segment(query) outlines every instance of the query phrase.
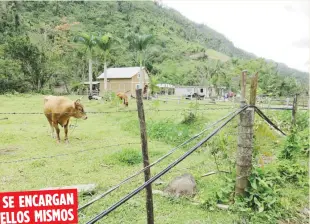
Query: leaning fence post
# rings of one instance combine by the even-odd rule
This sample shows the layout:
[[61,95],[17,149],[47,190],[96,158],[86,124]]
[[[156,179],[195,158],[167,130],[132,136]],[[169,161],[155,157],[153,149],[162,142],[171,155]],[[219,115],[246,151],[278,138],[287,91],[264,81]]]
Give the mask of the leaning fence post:
[[293,102],[292,113],[292,126],[293,128],[296,124],[296,116],[298,104],[297,97],[298,97],[297,94],[294,96]]
[[241,107],[245,106],[246,104],[246,78],[247,72],[245,69],[243,72],[242,70],[241,81],[241,100],[240,98]]
[[[235,195],[245,195],[245,190],[248,185],[248,178],[250,174],[252,165],[253,132],[254,118],[254,108],[248,108],[240,114],[239,130],[238,137],[238,146],[236,158],[236,178],[235,191]],[[250,104],[254,106],[256,101],[256,95],[258,76],[257,72],[251,81]],[[241,107],[244,107],[246,103],[245,102],[246,94],[245,96],[246,80],[246,71],[243,70],[241,80]]]
[[[142,95],[142,89],[137,89],[136,92],[136,99],[137,103],[138,115],[140,124],[140,128],[142,147],[142,151],[144,167],[145,167],[149,166],[148,147],[147,139],[147,135],[145,119],[143,104]],[[152,191],[152,187],[153,186],[149,185],[146,188],[146,199],[147,219],[147,223],[150,224],[154,224],[153,203]],[[149,180],[151,176],[150,168],[147,168],[144,172],[145,182]]]

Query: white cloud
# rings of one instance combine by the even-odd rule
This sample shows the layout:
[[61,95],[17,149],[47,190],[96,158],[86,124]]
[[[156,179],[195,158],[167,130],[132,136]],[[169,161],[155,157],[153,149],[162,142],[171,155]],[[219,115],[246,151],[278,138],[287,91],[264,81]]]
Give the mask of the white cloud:
[[304,0],[283,1],[279,0],[268,0],[252,1],[240,0],[241,1],[232,0],[228,1],[222,0],[213,1],[209,0],[192,1],[164,0],[164,4],[177,10],[192,21],[205,24],[223,34],[229,39],[238,47],[254,54],[258,56],[263,57],[287,64],[289,66],[304,71],[308,71],[308,67],[303,63],[309,59],[309,48],[301,48],[295,44],[301,40],[304,42],[309,41],[309,7],[309,2]]

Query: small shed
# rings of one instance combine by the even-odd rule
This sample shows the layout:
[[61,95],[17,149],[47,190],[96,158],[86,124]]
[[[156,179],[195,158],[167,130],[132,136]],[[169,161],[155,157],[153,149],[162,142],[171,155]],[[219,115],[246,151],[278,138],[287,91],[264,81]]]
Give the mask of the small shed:
[[186,96],[191,95],[195,93],[197,93],[199,95],[203,95],[207,97],[209,96],[209,92],[207,87],[203,86],[176,86],[175,89],[175,95],[178,96]]
[[[129,95],[135,96],[135,90],[139,87],[140,67],[122,67],[118,68],[108,68],[107,71],[107,89],[115,93],[119,92],[123,92]],[[104,89],[104,72],[97,77],[97,79],[100,84],[100,95],[103,93]],[[144,80],[143,82],[144,86],[149,84],[149,78],[148,73],[145,67],[143,67],[142,70],[144,73]]]
[[[92,91],[93,95],[99,95],[100,88],[100,84],[99,81],[92,81]],[[82,89],[86,89],[87,93],[88,96],[89,90],[89,86],[90,82],[88,81],[86,82],[81,83],[83,84],[85,88]]]

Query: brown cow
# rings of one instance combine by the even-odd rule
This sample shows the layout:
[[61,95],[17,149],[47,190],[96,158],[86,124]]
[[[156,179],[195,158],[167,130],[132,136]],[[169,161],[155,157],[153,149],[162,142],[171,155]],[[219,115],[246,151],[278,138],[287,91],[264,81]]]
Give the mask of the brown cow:
[[124,105],[127,106],[128,106],[128,98],[126,94],[122,92],[118,92],[117,95],[121,100],[123,100]]
[[81,118],[85,120],[87,119],[86,113],[85,113],[83,105],[80,103],[80,99],[73,101],[65,97],[61,96],[53,96],[52,95],[44,97],[44,113],[51,126],[52,136],[54,139],[54,128],[55,128],[57,135],[57,141],[59,144],[60,140],[60,135],[59,137],[60,130],[58,126],[59,123],[62,127],[64,127],[65,135],[65,140],[68,144],[68,129],[69,121],[71,117],[77,118]]

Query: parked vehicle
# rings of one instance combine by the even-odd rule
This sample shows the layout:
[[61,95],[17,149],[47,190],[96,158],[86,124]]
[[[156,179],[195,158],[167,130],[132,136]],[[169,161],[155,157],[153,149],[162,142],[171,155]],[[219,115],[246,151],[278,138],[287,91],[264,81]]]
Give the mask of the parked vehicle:
[[190,99],[195,98],[199,100],[200,100],[204,99],[205,95],[200,93],[192,93],[190,94],[185,96],[185,99]]

